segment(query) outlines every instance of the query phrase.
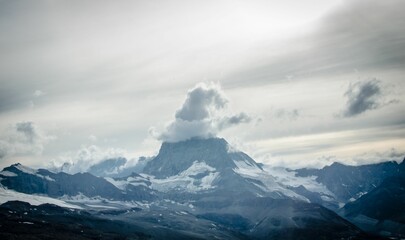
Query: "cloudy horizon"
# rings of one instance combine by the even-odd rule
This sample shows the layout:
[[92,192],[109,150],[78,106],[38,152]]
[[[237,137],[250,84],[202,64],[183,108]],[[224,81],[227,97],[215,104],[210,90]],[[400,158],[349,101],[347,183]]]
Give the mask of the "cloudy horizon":
[[130,159],[157,154],[162,141],[176,142],[195,137],[223,137],[235,148],[245,151],[257,161],[275,166],[300,167],[322,167],[336,161],[354,165],[391,160],[400,161],[405,158],[405,98],[402,93],[405,89],[405,17],[402,13],[405,2],[398,0],[381,1],[349,0],[320,1],[316,0],[275,2],[258,0],[250,1],[123,1],[100,1],[0,1],[0,63],[0,168],[16,162],[35,167],[47,167],[68,162],[95,162],[110,157],[124,156]]

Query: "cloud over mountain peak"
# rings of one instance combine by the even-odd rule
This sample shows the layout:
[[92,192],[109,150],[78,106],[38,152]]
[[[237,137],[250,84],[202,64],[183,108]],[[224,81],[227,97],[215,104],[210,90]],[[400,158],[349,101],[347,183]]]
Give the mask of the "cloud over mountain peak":
[[233,115],[226,114],[225,111],[229,102],[220,85],[213,83],[200,83],[188,91],[186,98],[182,106],[176,111],[174,120],[167,125],[164,130],[160,132],[154,128],[151,128],[150,133],[156,138],[165,142],[176,142],[194,138],[206,138],[215,137],[219,131],[234,125],[250,122],[252,118],[243,112]]

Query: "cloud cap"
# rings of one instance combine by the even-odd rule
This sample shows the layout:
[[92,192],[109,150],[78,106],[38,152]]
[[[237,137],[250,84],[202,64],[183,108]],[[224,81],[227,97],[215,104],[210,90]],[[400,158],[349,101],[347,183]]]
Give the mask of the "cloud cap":
[[195,87],[188,91],[186,98],[182,106],[176,111],[174,120],[167,125],[163,131],[159,132],[154,128],[151,128],[150,132],[156,139],[166,142],[177,142],[187,140],[193,138],[209,138],[214,137],[223,129],[242,123],[247,123],[251,121],[251,118],[247,114],[242,112],[234,115],[226,115],[224,114],[229,101],[222,90],[220,85],[215,83],[198,83]]

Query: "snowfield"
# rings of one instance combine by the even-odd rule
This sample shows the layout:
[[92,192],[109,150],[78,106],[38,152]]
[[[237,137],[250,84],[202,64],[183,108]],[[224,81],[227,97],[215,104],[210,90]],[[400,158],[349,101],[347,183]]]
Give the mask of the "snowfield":
[[254,183],[252,183],[264,191],[269,192],[276,192],[292,198],[309,202],[308,199],[288,189],[281,183],[277,181],[275,177],[274,177],[267,171],[263,170],[256,166],[251,164],[247,161],[233,161],[237,167],[232,170],[243,177],[258,180],[263,183],[264,187]]
[[[157,179],[152,176],[144,175],[148,177],[152,184],[152,188],[163,192],[167,192],[174,189],[186,191],[191,192],[197,192],[203,190],[207,190],[212,189],[216,187],[214,183],[219,176],[219,172],[214,168],[202,161],[194,161],[192,165],[187,169],[179,174],[163,179]],[[202,177],[198,178],[199,175],[202,175]]]
[[22,193],[13,191],[11,190],[0,187],[0,204],[2,204],[9,201],[23,201],[35,206],[47,203],[56,205],[62,207],[76,209],[82,209],[81,207],[73,204],[70,204],[62,200],[52,198],[43,196],[27,194]]

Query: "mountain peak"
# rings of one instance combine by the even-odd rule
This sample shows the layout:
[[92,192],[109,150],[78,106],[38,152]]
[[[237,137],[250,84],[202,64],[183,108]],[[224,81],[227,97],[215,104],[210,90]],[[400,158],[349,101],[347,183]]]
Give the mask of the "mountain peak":
[[249,164],[258,166],[256,162],[248,156],[241,152],[229,151],[229,144],[224,138],[210,138],[206,139],[194,138],[185,141],[177,142],[164,142],[161,147],[158,155],[145,166],[144,172],[155,176],[158,178],[164,178],[175,175],[189,168],[195,161],[204,162],[209,166],[221,171],[228,169],[232,169],[236,167],[234,161],[241,160],[250,162]]
[[347,166],[347,165],[337,162],[333,162],[330,166],[331,167],[338,167]]
[[17,173],[17,172],[21,172],[29,174],[36,174],[36,170],[33,169],[29,167],[25,166],[20,163],[16,163],[11,165],[10,166],[3,169],[3,171],[9,171]]

